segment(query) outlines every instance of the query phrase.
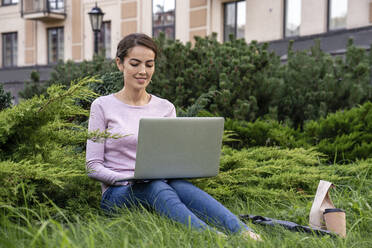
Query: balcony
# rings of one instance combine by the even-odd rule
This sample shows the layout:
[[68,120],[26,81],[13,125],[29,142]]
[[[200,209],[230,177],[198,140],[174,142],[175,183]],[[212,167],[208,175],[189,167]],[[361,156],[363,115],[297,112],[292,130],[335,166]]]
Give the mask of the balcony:
[[46,21],[61,20],[65,19],[66,15],[65,0],[21,0],[21,16],[25,19]]

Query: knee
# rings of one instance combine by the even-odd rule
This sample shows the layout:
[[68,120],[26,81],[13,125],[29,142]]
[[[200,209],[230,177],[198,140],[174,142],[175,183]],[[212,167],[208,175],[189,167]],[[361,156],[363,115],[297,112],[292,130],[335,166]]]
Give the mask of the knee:
[[175,193],[173,188],[165,182],[161,180],[153,180],[155,181],[151,181],[148,185],[148,189],[153,197],[157,197],[161,194],[170,194]]
[[185,193],[197,195],[202,194],[202,195],[206,194],[206,193],[191,183],[185,180],[181,180],[175,179],[177,180],[171,180],[169,183],[169,184],[177,193],[178,194],[185,194]]
[[166,189],[170,186],[167,183],[162,180],[152,180],[154,181],[150,181],[147,185],[148,188],[152,191],[157,191],[165,189]]
[[115,187],[110,187],[104,194],[101,200],[100,206],[102,210],[103,210],[107,213],[112,213],[116,212],[117,209],[125,207],[129,208],[130,207],[134,204],[134,202],[128,190],[128,186],[119,186]]
[[174,180],[169,180],[169,184],[171,187],[177,189],[175,188],[183,187],[181,188],[192,186],[194,187],[191,183],[185,180],[179,179],[172,179]]
[[151,205],[162,204],[176,204],[180,202],[179,197],[176,191],[167,183],[163,181],[159,180],[155,180],[155,181],[150,182],[148,186],[149,188],[149,197],[150,203]]

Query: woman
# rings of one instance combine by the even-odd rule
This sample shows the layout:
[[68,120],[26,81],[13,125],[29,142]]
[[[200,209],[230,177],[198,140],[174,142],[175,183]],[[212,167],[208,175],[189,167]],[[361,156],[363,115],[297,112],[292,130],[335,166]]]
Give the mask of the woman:
[[241,232],[245,237],[259,240],[260,236],[256,234],[220,203],[203,191],[184,180],[155,180],[139,183],[130,183],[124,180],[134,174],[139,123],[140,118],[147,117],[175,117],[176,113],[174,105],[168,101],[147,93],[146,89],[150,82],[155,69],[155,62],[157,54],[157,47],[153,40],[145,34],[134,33],[127,36],[119,42],[117,49],[116,62],[118,68],[124,75],[124,88],[117,93],[97,98],[92,104],[89,122],[89,131],[99,130],[103,131],[109,129],[110,133],[128,134],[132,135],[117,139],[108,139],[103,143],[98,143],[88,140],[87,145],[87,151],[86,164],[89,176],[101,182],[103,194],[101,204],[102,209],[109,212],[116,207],[131,207],[141,204],[156,211],[160,214],[182,223],[189,224],[193,227],[202,230],[208,229],[213,230],[206,222],[210,223],[229,233],[236,233]]

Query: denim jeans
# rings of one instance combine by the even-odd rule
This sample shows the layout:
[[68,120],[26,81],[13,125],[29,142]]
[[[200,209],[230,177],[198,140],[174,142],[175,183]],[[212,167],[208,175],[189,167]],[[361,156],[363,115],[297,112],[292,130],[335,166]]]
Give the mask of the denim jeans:
[[235,233],[245,230],[252,230],[242,222],[239,219],[220,203],[208,194],[185,180],[168,180],[167,182],[162,180],[154,180],[144,183],[138,183],[122,186],[111,186],[103,193],[101,204],[101,208],[107,212],[115,211],[115,207],[125,207],[130,208],[134,206],[142,205],[147,208],[153,209],[161,215],[166,216],[173,220],[198,229],[203,230],[209,229],[215,230],[208,225],[210,224],[226,232]]

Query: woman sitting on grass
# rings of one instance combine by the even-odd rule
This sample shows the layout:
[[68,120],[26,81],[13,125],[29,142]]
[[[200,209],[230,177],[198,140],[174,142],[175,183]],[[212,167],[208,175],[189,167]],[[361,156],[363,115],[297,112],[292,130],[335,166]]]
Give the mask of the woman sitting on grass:
[[124,181],[127,178],[133,176],[136,158],[136,149],[138,136],[139,120],[145,117],[177,117],[174,105],[166,100],[147,93],[146,89],[150,82],[155,69],[155,62],[157,55],[157,45],[148,35],[135,33],[127,36],[120,41],[117,48],[116,59],[117,67],[124,75],[124,88],[117,93],[97,98],[91,105],[89,124],[89,130],[93,131],[98,129],[103,132],[108,129],[114,134],[132,134],[132,135],[117,139],[108,139],[103,143],[94,142],[88,139],[86,155],[86,164],[89,176],[101,182],[103,195],[102,194],[101,208],[110,213],[117,207],[125,207],[129,208],[140,205],[153,209],[160,214],[174,220],[201,230],[215,230],[205,223],[211,224],[228,233],[241,233],[245,237],[257,240],[261,239],[252,230],[221,204],[208,194],[185,180],[154,180],[140,183]]

